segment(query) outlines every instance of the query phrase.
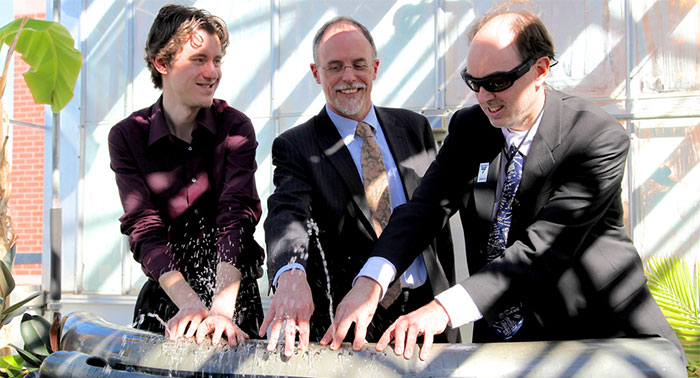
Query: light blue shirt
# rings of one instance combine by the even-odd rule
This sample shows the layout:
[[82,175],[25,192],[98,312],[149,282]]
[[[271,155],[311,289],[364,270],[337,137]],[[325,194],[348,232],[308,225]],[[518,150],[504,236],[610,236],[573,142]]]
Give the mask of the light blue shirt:
[[[396,207],[406,202],[406,197],[399,173],[383,132],[372,106],[366,117],[362,120],[366,123],[370,125],[376,141],[382,154],[387,174],[390,196],[392,210]],[[363,141],[361,137],[356,137],[355,132],[358,122],[354,120],[343,117],[333,112],[327,104],[325,109],[339,133],[350,153],[360,178],[362,179],[361,154],[361,150]]]
[[[392,209],[406,202],[406,196],[399,172],[375,112],[373,104],[363,121],[370,126],[383,157],[387,174]],[[326,111],[350,153],[360,178],[362,180],[361,153],[363,138],[355,136],[355,131],[359,122],[337,114],[326,104]],[[424,284],[427,280],[427,272],[423,258],[420,254],[401,276],[402,288],[415,288]],[[280,274],[291,269],[304,269],[299,263],[291,263],[279,269],[272,282],[275,286]]]

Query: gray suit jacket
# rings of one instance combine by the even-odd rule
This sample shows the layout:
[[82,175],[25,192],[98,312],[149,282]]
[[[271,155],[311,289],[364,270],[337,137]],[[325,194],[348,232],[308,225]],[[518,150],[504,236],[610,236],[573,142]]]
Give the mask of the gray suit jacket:
[[[461,283],[489,323],[507,306],[521,301],[531,324],[537,326],[539,332],[529,338],[547,340],[648,335],[660,335],[680,346],[676,337],[649,293],[640,257],[628,236],[622,220],[621,186],[629,144],[629,136],[616,120],[596,106],[586,101],[548,88],[543,116],[524,164],[522,180],[514,201],[511,227],[504,256],[486,265],[485,248],[492,220],[498,166],[504,143],[502,132],[491,125],[479,106],[459,110],[452,118],[447,139],[410,202],[396,210],[377,244],[373,254],[387,258],[401,270],[432,236],[422,230],[429,226],[446,223],[449,216],[459,209],[463,224],[468,264],[471,276]],[[480,163],[490,163],[489,181],[481,183],[476,181]],[[481,341],[479,334],[475,333],[475,341]]]
[[[353,280],[367,259],[377,239],[370,221],[370,212],[361,180],[350,154],[324,108],[319,114],[306,122],[283,133],[275,139],[272,150],[275,191],[268,199],[268,214],[264,225],[266,237],[268,275],[271,281],[279,268],[294,261],[305,267],[314,300],[315,311],[311,319],[311,338],[319,340],[330,324],[327,281],[316,239],[321,243],[330,277],[330,288],[333,307],[338,304],[351,287]],[[374,107],[403,183],[406,197],[410,198],[426,170],[436,155],[436,147],[430,126],[425,117],[408,110]],[[433,299],[433,294],[448,288],[454,281],[454,263],[448,227],[441,227],[432,233],[439,236],[431,238],[417,254],[422,252],[426,265],[432,290],[427,290],[421,298],[413,298],[423,304]],[[404,311],[392,305],[387,311],[379,308],[368,331],[368,341],[377,340],[385,329]],[[312,219],[318,226],[318,236],[309,237],[307,222]]]

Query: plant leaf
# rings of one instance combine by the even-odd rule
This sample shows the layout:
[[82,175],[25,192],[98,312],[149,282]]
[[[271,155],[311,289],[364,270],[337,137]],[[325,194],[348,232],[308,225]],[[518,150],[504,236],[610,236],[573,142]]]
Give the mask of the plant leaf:
[[653,256],[646,261],[648,281],[648,286],[652,295],[657,302],[667,320],[676,333],[689,361],[691,367],[698,368],[693,361],[700,361],[700,285],[697,275],[697,270],[693,270],[695,277],[691,277],[691,271],[685,261],[677,257],[667,257]]
[[60,350],[60,342],[62,326],[62,319],[61,315],[57,310],[53,314],[53,320],[50,327],[49,334],[51,346],[51,352]]
[[26,298],[25,298],[18,302],[13,304],[5,309],[0,313],[0,317],[2,317],[4,323],[4,321],[5,317],[14,312],[22,306],[30,301],[35,298],[43,294],[43,292],[42,291],[38,291],[31,294]]
[[[21,53],[24,61],[33,67],[23,75],[36,104],[51,104],[53,113],[57,113],[73,98],[73,91],[81,67],[82,57],[81,53],[73,47],[74,41],[67,29],[59,23],[48,21],[28,19],[21,32],[15,50]],[[0,41],[9,45],[15,37],[22,19],[17,19],[0,29]]]
[[26,310],[27,312],[27,307],[21,307],[11,312],[3,313],[2,317],[2,321],[0,323],[0,327],[8,324],[17,316],[24,313]]
[[24,361],[20,356],[16,355],[11,355],[7,356],[4,356],[0,357],[0,368],[19,370],[22,366],[24,363]]
[[9,294],[13,291],[15,287],[15,283],[11,273],[7,266],[4,262],[0,261],[0,295],[3,300],[3,307],[9,296]]
[[0,357],[0,371],[3,377],[20,377],[24,376],[24,372],[22,370],[25,366],[25,362],[20,356],[16,355],[11,355],[9,356],[4,356]]
[[50,324],[46,319],[38,315],[32,315],[25,313],[22,319],[20,329],[22,337],[24,341],[26,350],[37,355],[46,356],[51,353],[49,334]]
[[0,357],[0,371],[3,371],[3,377],[23,377],[22,369],[25,363],[21,356],[14,356],[4,356]]
[[21,358],[25,361],[27,366],[36,368],[40,367],[43,360],[39,357],[30,352],[20,348],[15,345],[11,343],[9,345],[13,347],[17,351]]
[[16,253],[16,244],[13,244],[7,252],[5,256],[2,260],[6,265],[10,271],[11,271]]

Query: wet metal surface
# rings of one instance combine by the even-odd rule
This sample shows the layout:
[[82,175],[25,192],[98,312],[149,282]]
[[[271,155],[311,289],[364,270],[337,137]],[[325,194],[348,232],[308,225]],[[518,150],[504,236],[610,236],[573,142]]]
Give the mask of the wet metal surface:
[[511,377],[516,376],[557,377],[578,376],[648,376],[671,377],[683,376],[685,369],[675,348],[665,340],[656,338],[644,339],[583,340],[579,341],[472,344],[435,344],[428,361],[421,361],[416,357],[410,360],[394,355],[392,351],[376,352],[373,344],[368,344],[359,352],[352,351],[348,343],[336,352],[312,342],[307,351],[298,352],[290,359],[284,358],[281,345],[274,353],[266,352],[266,341],[249,341],[239,347],[215,346],[206,343],[199,345],[191,341],[170,342],[158,335],[125,327],[116,326],[88,313],[73,313],[64,319],[61,344],[62,350],[80,352],[101,358],[108,363],[113,372],[126,370],[159,376],[238,376],[243,375],[286,376],[332,376],[359,377],[384,376],[388,377],[409,376]]

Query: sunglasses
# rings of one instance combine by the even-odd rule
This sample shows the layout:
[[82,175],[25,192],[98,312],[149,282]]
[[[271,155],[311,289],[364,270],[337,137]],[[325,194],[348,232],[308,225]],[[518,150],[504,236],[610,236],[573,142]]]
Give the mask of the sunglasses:
[[492,93],[504,91],[512,86],[514,82],[528,72],[531,67],[538,59],[532,58],[527,60],[515,68],[505,73],[495,73],[482,78],[475,78],[467,73],[467,66],[462,70],[461,75],[462,78],[470,89],[475,92],[479,92],[480,88],[483,88]]

